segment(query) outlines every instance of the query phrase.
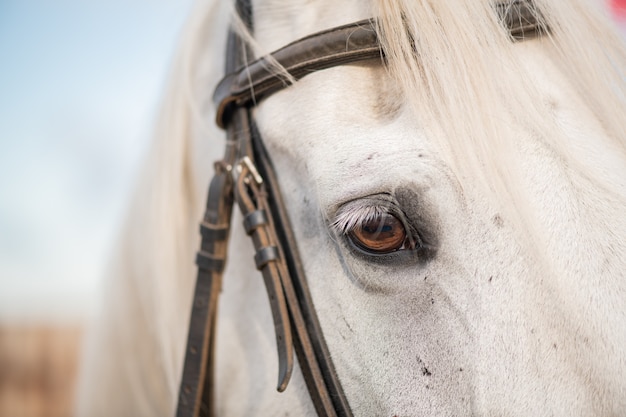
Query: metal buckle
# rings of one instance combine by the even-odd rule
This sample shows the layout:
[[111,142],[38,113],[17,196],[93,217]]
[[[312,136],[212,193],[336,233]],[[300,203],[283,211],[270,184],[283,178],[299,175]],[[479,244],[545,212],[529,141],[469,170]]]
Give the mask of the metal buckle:
[[235,168],[232,172],[236,182],[240,175],[244,174],[244,168],[248,171],[246,173],[250,175],[244,178],[244,182],[249,183],[251,176],[254,181],[259,186],[263,183],[263,179],[259,173],[256,167],[252,161],[248,156],[245,156],[239,160]]
[[214,169],[216,173],[228,173],[232,172],[233,166],[224,160],[219,160],[215,162],[214,163]]

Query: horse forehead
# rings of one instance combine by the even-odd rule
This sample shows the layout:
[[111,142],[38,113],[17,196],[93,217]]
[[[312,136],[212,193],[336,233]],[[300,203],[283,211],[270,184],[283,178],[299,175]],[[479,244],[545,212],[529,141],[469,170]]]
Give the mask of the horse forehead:
[[430,182],[437,171],[445,170],[445,166],[438,160],[436,150],[417,121],[402,105],[402,95],[394,89],[381,65],[361,66],[346,66],[323,71],[309,76],[265,101],[257,109],[256,118],[262,137],[274,159],[280,164],[285,160],[297,163],[317,186],[322,205],[331,205],[349,195],[356,195],[368,192],[384,191],[392,186],[409,181]]
[[291,121],[288,116],[305,116],[312,121],[307,126],[335,128],[339,126],[361,125],[371,128],[387,124],[395,119],[402,113],[404,101],[403,93],[389,75],[381,60],[373,60],[363,63],[347,64],[313,73],[299,81],[294,85],[277,93],[258,106],[263,109],[270,107],[274,122],[284,122],[284,127],[289,127]]

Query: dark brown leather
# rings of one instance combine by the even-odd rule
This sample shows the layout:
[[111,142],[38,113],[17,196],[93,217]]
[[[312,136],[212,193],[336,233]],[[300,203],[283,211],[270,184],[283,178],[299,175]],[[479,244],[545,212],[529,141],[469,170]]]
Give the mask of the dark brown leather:
[[203,222],[201,248],[197,256],[198,272],[192,307],[182,381],[180,388],[177,417],[191,417],[200,415],[201,397],[211,396],[213,391],[213,377],[211,372],[207,373],[207,369],[213,368],[207,364],[213,363],[214,341],[218,296],[220,291],[222,274],[224,268],[233,202],[232,195],[232,181],[228,172],[221,169],[214,177],[211,183],[205,218]]
[[513,0],[496,4],[495,8],[502,25],[507,29],[514,40],[523,40],[535,37],[548,31],[542,24],[541,19],[537,19],[540,15],[532,0]]
[[258,174],[250,156],[245,155],[237,168],[242,171],[238,174],[235,190],[235,195],[244,219],[244,227],[251,238],[256,251],[255,260],[257,267],[262,273],[269,299],[274,322],[275,333],[279,363],[279,373],[277,389],[280,393],[286,388],[293,370],[293,344],[289,317],[282,284],[288,274],[278,240],[274,232],[274,226],[267,201],[267,194],[263,180]]
[[[227,140],[223,160],[215,164],[215,175],[210,184],[204,217],[200,227],[201,247],[196,257],[198,269],[196,284],[194,291],[190,321],[176,415],[178,417],[214,416],[214,371],[215,339],[217,319],[218,299],[221,288],[222,275],[226,260],[228,242],[234,198],[232,168],[237,158],[239,145],[243,140],[240,133],[244,131],[242,124],[246,121],[247,109],[241,108],[236,111],[239,115],[233,118],[227,129]],[[227,57],[226,71],[232,71],[242,63],[235,52]],[[237,37],[231,32],[226,49],[236,51]]]
[[[289,44],[271,54],[272,59],[278,63],[296,80],[316,71],[340,65],[376,58],[383,59],[384,55],[377,36],[374,19],[368,19],[327,30],[311,35]],[[264,98],[290,85],[289,80],[271,64],[265,56],[224,77],[216,88],[213,99],[217,106],[216,123],[222,128],[226,125],[233,108],[240,106],[247,106],[258,103]],[[494,6],[501,22],[514,40],[523,40],[536,36],[544,31],[536,17],[538,12],[530,0],[514,0],[509,2],[499,3]]]
[[[273,58],[297,80],[312,72],[348,63],[375,58],[382,58],[382,53],[372,21],[368,19],[314,34],[292,43],[271,54]],[[249,64],[238,71],[226,76],[217,86],[213,98],[218,108],[215,122],[221,127],[225,126],[233,108],[240,106],[247,106],[290,85],[289,81],[275,69],[265,57]]]

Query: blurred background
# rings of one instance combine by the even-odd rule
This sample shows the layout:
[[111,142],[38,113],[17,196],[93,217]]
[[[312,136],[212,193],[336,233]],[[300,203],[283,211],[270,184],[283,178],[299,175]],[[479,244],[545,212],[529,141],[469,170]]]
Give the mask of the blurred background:
[[[134,179],[146,150],[169,61],[192,0],[0,0],[0,218],[0,417],[70,416],[73,385],[83,324],[97,306],[101,275],[108,258],[134,184]],[[600,0],[610,8],[626,34],[626,0]]]
[[178,35],[191,6],[191,0],[0,0],[0,417],[69,416],[82,325],[97,307],[100,280],[132,190],[137,171],[145,153],[161,93]]

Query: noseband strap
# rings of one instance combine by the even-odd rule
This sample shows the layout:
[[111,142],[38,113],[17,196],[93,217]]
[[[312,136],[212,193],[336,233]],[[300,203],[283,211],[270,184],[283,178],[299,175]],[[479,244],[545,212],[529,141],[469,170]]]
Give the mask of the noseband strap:
[[[251,237],[256,251],[255,262],[262,274],[270,302],[278,351],[279,372],[277,388],[280,392],[286,388],[294,366],[293,354],[295,350],[313,404],[319,416],[351,417],[352,413],[336,374],[309,291],[294,236],[272,164],[251,116],[251,108],[264,98],[288,86],[290,78],[297,80],[315,71],[368,59],[384,59],[373,20],[368,19],[315,34],[292,43],[267,56],[246,65],[243,58],[251,55],[241,37],[232,31],[228,37],[226,76],[219,84],[214,95],[217,111],[217,125],[226,129],[227,139],[224,158],[215,165],[215,175],[210,184],[204,219],[200,227],[202,242],[196,260],[198,269],[176,417],[215,416],[214,361],[218,299],[226,257],[232,210],[235,200],[244,216],[244,228]],[[542,30],[531,0],[514,0],[494,6],[501,21],[515,40],[534,36]],[[242,17],[251,16],[249,3],[242,1],[238,3],[238,10],[248,10]]]

